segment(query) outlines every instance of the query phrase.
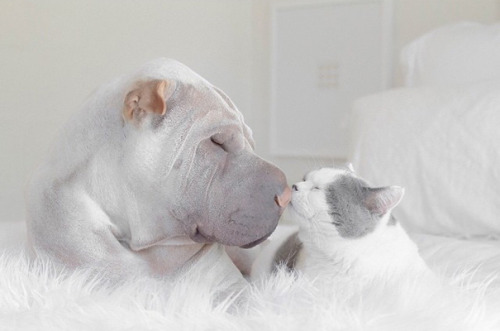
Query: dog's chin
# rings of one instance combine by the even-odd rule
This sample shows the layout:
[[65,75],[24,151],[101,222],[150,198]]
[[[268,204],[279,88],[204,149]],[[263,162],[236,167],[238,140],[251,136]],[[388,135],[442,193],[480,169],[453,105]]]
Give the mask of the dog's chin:
[[189,236],[191,240],[198,243],[205,244],[209,244],[213,243],[220,242],[215,236],[207,234],[204,230],[202,226],[197,225],[191,232]]
[[253,247],[263,242],[271,235],[273,231],[272,231],[261,237],[255,240],[251,241],[247,243],[239,243],[236,241],[219,239],[213,236],[207,235],[203,231],[200,227],[196,227],[189,237],[195,242],[204,244],[217,243],[228,246],[237,246],[245,249]]
[[197,228],[196,231],[189,236],[191,240],[195,241],[194,242],[206,244],[215,242],[212,239],[206,236],[200,231]]
[[272,234],[272,232],[259,239],[251,242],[247,244],[240,246],[242,248],[246,249],[254,247],[263,242]]

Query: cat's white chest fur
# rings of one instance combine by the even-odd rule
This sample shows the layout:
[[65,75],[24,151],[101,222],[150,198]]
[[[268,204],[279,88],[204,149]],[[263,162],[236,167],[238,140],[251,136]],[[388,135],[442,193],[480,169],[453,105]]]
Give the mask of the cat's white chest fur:
[[345,240],[332,240],[321,243],[311,241],[324,239],[314,239],[304,232],[299,233],[299,237],[303,243],[303,247],[297,258],[296,269],[313,277],[326,274],[338,276],[342,275],[346,276],[366,278],[380,277],[384,278],[401,277],[404,273],[427,272],[428,268],[418,253],[418,249],[398,223],[394,225],[378,228],[373,233],[360,238]]

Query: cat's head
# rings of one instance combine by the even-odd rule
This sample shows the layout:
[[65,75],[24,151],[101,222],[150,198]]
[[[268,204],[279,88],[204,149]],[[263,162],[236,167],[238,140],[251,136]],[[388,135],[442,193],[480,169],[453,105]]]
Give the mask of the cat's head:
[[390,225],[395,221],[391,217],[390,212],[402,199],[404,192],[403,188],[396,186],[373,188],[366,181],[357,177],[350,166],[344,169],[338,168],[324,168],[307,173],[302,181],[292,185],[292,197],[290,205],[290,212],[303,230],[308,231],[315,236],[325,236],[329,238],[352,239],[363,237],[375,231],[378,227]]

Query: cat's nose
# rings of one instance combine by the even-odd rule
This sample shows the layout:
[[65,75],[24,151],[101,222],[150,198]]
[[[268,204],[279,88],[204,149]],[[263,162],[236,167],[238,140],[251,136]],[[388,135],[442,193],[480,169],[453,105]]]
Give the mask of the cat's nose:
[[292,190],[294,191],[298,191],[298,187],[294,184],[292,186]]

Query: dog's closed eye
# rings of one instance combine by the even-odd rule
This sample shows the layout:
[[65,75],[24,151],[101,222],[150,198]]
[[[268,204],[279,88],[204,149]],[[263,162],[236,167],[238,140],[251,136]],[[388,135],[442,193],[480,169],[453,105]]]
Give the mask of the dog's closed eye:
[[212,136],[210,139],[213,144],[219,147],[225,151],[227,151],[225,147],[224,142],[216,137],[217,136]]

